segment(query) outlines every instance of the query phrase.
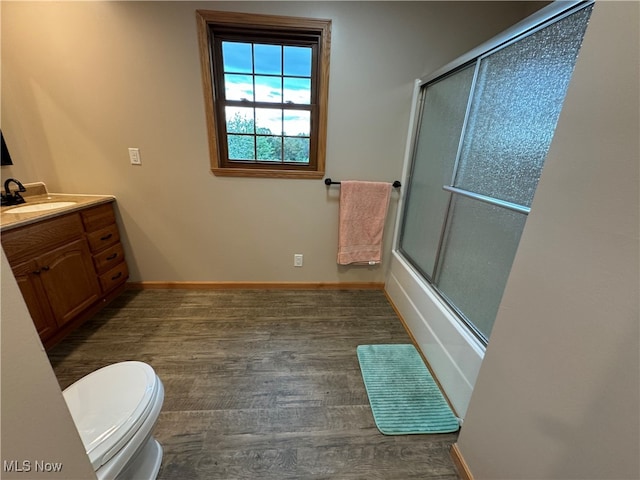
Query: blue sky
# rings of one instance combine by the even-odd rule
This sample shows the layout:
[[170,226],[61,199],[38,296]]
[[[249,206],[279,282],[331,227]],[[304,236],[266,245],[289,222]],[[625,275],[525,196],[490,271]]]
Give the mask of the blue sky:
[[[254,44],[255,56],[255,74],[271,74],[309,77],[311,73],[311,47],[269,45],[265,44]],[[252,66],[251,43],[223,42],[223,59],[225,72],[242,73],[253,73]],[[282,57],[284,53],[284,65],[282,65]]]
[[[241,100],[280,103],[311,104],[311,47],[306,47],[253,44],[253,53],[251,43],[223,42],[223,60],[225,75],[225,95],[228,100]],[[308,110],[292,111],[286,110],[284,131],[287,135],[310,134],[310,119]],[[256,111],[256,124],[269,128],[275,134],[281,134],[283,130],[282,121],[282,112],[277,109],[260,109]],[[227,117],[231,118],[237,113],[244,117],[252,116],[252,109],[233,107],[227,107]]]

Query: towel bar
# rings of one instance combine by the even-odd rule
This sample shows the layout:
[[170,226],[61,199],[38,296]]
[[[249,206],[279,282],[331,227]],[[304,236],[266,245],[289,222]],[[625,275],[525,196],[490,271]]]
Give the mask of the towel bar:
[[[342,183],[339,181],[332,181],[332,179],[330,178],[326,178],[324,181],[325,185],[329,186],[330,185],[338,185]],[[401,186],[401,182],[397,180],[395,180],[392,184],[393,187],[396,188],[400,188]]]

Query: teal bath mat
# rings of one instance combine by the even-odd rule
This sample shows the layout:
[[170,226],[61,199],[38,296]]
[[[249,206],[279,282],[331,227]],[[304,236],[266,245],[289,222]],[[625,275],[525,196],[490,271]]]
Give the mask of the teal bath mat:
[[392,345],[361,345],[357,347],[357,353],[363,378],[376,425],[383,434],[390,435],[443,433],[454,432],[459,429],[459,423],[418,352],[413,345],[396,344]]

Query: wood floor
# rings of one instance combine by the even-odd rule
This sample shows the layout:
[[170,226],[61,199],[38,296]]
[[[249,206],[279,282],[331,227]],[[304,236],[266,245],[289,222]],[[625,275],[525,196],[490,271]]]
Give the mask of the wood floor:
[[384,436],[375,427],[355,352],[358,344],[411,342],[383,292],[374,290],[330,291],[253,290],[219,291],[165,290],[130,290],[48,353],[62,389],[95,369],[117,361],[140,360],[152,365],[165,385],[165,402],[154,434],[165,450],[159,479],[449,479],[459,479],[448,452],[457,434]]

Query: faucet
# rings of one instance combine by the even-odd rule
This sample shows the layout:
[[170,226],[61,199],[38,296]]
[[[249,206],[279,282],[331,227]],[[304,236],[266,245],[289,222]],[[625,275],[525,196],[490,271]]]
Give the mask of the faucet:
[[[4,186],[4,191],[6,192],[1,195],[1,206],[16,205],[24,203],[26,202],[19,192],[25,192],[26,189],[21,182],[14,178],[10,178],[5,181]],[[19,189],[12,194],[9,187],[11,183],[15,183]]]

